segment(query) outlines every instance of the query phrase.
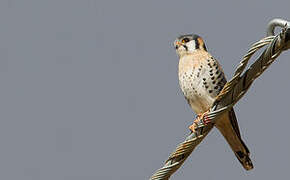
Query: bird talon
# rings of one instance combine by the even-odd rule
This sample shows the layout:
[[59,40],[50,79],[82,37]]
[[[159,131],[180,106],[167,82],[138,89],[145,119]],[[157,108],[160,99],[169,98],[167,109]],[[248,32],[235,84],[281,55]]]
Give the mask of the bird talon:
[[211,122],[208,117],[206,113],[209,112],[208,110],[207,112],[203,113],[197,115],[197,117],[194,121],[192,125],[189,126],[189,128],[193,133],[197,131],[196,130],[198,127],[201,121],[204,125],[208,125],[210,122],[211,124]]
[[192,133],[196,132],[195,128],[196,130],[196,126],[194,122],[193,124],[189,126],[189,130],[190,129]]
[[198,117],[195,121],[201,122],[200,121],[205,125],[207,125],[211,123],[211,121],[208,116],[208,113],[211,111],[206,111],[206,112],[199,114],[198,113]]
[[195,119],[192,125],[189,126],[189,128],[193,133],[197,131],[196,130],[198,126],[198,119]]

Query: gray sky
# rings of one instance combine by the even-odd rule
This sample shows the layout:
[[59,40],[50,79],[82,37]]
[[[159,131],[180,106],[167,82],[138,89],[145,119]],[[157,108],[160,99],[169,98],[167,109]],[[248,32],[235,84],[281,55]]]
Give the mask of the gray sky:
[[[160,168],[170,153],[189,133],[188,127],[192,121],[194,115],[184,99],[178,84],[177,70],[178,60],[172,44],[177,36],[184,33],[197,33],[205,39],[209,52],[219,59],[229,79],[232,75],[237,64],[246,52],[250,44],[265,36],[266,25],[272,18],[281,17],[290,20],[290,0],[262,1],[245,0],[241,1],[198,1],[114,0],[0,0],[0,7],[0,101],[1,124],[0,129],[0,179],[11,180],[21,179],[26,180],[124,180],[148,179],[156,169]],[[213,180],[218,179],[249,179],[253,180],[268,179],[284,179],[289,176],[290,146],[288,130],[290,124],[288,114],[289,110],[290,74],[290,52],[285,52],[277,60],[254,84],[248,93],[235,107],[243,138],[250,150],[255,169],[247,173],[242,167],[219,132],[215,128],[171,179],[191,179]]]

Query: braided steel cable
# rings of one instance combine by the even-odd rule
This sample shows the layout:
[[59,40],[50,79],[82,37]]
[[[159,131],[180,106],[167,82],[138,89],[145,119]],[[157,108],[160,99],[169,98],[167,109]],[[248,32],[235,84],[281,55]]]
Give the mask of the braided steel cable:
[[[267,35],[269,36],[253,44],[238,66],[232,79],[228,82],[226,84],[216,99],[206,118],[208,118],[212,123],[206,125],[203,119],[196,123],[195,131],[190,134],[185,140],[185,141],[178,145],[176,149],[169,157],[162,168],[158,169],[149,180],[167,180],[183,163],[192,152],[197,145],[203,140],[213,127],[215,122],[221,115],[227,111],[237,103],[248,90],[252,84],[254,80],[260,76],[283,51],[290,49],[290,23],[281,19],[273,19],[268,25]],[[252,55],[267,44],[268,46],[254,63],[243,73]],[[282,31],[274,37],[274,28],[277,26],[283,27]]]

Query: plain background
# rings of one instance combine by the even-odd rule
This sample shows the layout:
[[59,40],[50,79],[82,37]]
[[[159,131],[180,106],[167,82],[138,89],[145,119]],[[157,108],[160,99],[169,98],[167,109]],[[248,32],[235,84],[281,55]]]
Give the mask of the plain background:
[[[262,1],[245,0],[241,1],[193,1],[169,0],[165,1],[135,0],[1,0],[0,5],[0,118],[0,179],[7,180],[125,180],[147,179],[161,166],[171,152],[189,133],[188,127],[195,117],[179,89],[177,73],[178,58],[172,43],[178,35],[186,33],[195,33],[204,37],[208,49],[222,64],[229,79],[232,75],[236,66],[251,44],[265,36],[267,23],[273,18],[280,17],[290,20],[290,0]],[[218,179],[249,179],[253,180],[268,179],[287,179],[289,175],[290,148],[289,133],[290,52],[284,52],[277,60],[254,84],[248,93],[235,107],[243,137],[250,150],[255,169],[249,172],[244,170],[218,131],[214,129],[184,164],[171,178],[180,180],[195,179],[211,180]]]

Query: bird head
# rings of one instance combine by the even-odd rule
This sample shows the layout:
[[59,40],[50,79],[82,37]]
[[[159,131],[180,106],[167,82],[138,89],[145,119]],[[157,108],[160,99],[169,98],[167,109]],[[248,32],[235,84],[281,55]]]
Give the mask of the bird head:
[[199,36],[195,34],[188,34],[186,35],[182,35],[177,38],[174,42],[174,46],[178,55],[181,56],[185,54],[193,53],[194,51],[198,50],[202,50],[206,51],[206,47],[204,42],[202,38]]

